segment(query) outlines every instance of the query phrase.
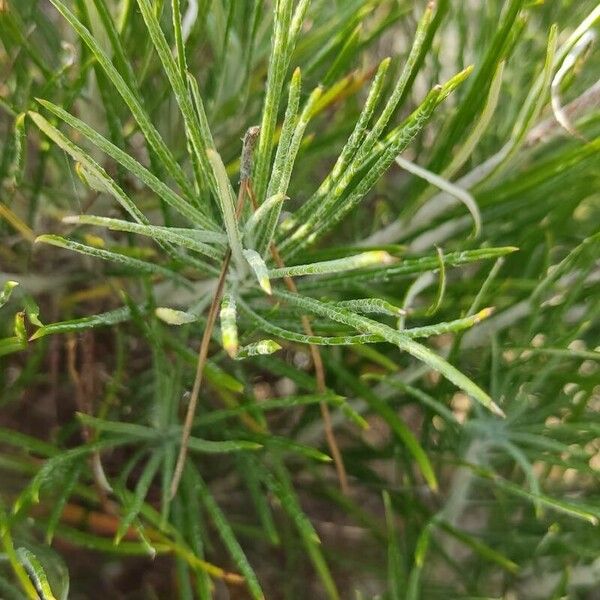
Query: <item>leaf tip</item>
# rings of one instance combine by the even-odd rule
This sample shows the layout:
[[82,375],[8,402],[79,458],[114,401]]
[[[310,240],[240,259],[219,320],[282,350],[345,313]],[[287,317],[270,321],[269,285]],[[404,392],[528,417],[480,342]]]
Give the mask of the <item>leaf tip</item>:
[[37,97],[34,97],[35,102],[46,108],[49,108],[51,105],[51,103],[47,100],[43,98],[39,97],[35,96]]
[[42,328],[40,328],[29,337],[28,340],[29,342],[34,341],[44,336],[46,334],[45,333]]
[[384,250],[374,250],[366,252],[361,255],[359,255],[357,261],[360,266],[368,266],[376,264],[387,265],[393,264],[399,260],[386,251]]
[[492,413],[501,418],[506,418],[506,415],[504,411],[493,401],[491,401],[489,407]]
[[266,294],[271,295],[272,295],[272,289],[269,278],[267,277],[261,277],[259,280],[259,284],[260,286]]
[[222,333],[222,339],[223,347],[226,352],[230,358],[236,358],[238,354],[239,347],[237,339],[227,333]]
[[164,322],[170,325],[181,325],[190,323],[196,321],[197,317],[193,314],[165,307],[157,307],[155,310],[155,316]]
[[495,307],[487,307],[481,310],[475,315],[474,322],[476,324],[486,319],[491,316],[494,312],[495,311]]

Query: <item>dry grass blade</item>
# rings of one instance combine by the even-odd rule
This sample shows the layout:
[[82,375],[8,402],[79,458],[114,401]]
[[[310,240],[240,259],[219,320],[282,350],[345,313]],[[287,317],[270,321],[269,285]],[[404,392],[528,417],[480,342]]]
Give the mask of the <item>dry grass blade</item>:
[[[179,452],[170,488],[171,499],[175,497],[182,477],[188,450],[188,447],[196,411],[211,338],[218,313],[223,292],[227,273],[231,260],[231,251],[228,249],[224,258],[216,287],[209,310],[206,323],[198,354],[195,378],[183,426]],[[240,198],[243,202],[243,188],[240,188]],[[242,206],[240,201],[237,206]]]
[[[170,487],[171,498],[175,497],[182,477],[188,450],[189,441],[196,411],[211,338],[219,311],[227,274],[232,256],[230,247],[226,252],[209,310],[205,327],[199,350],[194,382],[183,426],[180,448],[176,463],[174,472]],[[243,208],[245,196],[248,192],[248,179],[242,179],[240,185],[235,212],[238,219]],[[256,136],[252,134],[245,138],[246,146],[253,144]],[[244,148],[241,153],[247,162],[249,159],[249,151]],[[251,170],[245,167],[244,174],[249,174]]]

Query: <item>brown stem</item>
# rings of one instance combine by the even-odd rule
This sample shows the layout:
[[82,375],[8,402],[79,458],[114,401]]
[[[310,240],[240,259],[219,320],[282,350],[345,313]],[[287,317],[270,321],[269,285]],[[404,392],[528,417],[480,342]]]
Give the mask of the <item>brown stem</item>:
[[[329,406],[324,402],[320,402],[320,408],[323,421],[325,434],[334,462],[341,490],[343,494],[348,495],[349,489],[347,475],[341,452],[334,433]],[[317,345],[309,344],[310,353],[314,364],[317,387],[317,391],[321,394],[326,392],[326,385],[325,372],[321,355],[320,350]],[[286,266],[276,246],[273,242],[270,247],[270,250],[275,262],[280,269]],[[307,315],[302,315],[301,320],[304,331],[307,336],[315,335]],[[284,276],[284,282],[289,291],[293,293],[298,293],[294,280],[288,276]]]
[[[347,475],[342,455],[336,440],[333,428],[330,411],[327,403],[321,401],[320,408],[326,437],[331,454],[333,459],[341,489],[343,494],[348,495],[349,489]],[[326,383],[325,372],[321,355],[320,350],[317,345],[309,344],[309,348],[315,369],[315,374],[317,386],[317,391],[321,394],[326,392]],[[274,242],[270,244],[270,251],[273,258],[279,269],[286,266]],[[301,322],[306,335],[313,336],[314,334],[310,321],[306,315],[302,315]],[[298,291],[293,278],[286,275],[283,279],[286,286],[291,293],[298,293]],[[248,194],[252,204],[253,209],[257,210],[257,203],[251,185],[248,185]]]
[[172,499],[175,496],[180,482],[187,455],[188,445],[199,396],[199,392],[201,384],[209,346],[223,290],[227,272],[231,258],[231,251],[227,250],[222,266],[217,285],[209,311],[206,324],[199,351],[195,378],[191,395],[183,427],[180,448],[172,481],[170,491]]
[[[179,452],[170,489],[171,498],[175,497],[182,476],[187,455],[189,441],[198,402],[199,394],[208,353],[209,346],[225,284],[226,277],[231,259],[231,250],[228,248],[225,255],[208,315],[199,350],[195,378],[183,427]],[[247,186],[246,181],[241,182],[236,209],[236,217],[241,211]]]

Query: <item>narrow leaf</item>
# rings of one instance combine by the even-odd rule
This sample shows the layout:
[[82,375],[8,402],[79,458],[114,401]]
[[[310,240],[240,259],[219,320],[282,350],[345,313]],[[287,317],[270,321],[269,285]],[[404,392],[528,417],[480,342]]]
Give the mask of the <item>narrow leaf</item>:
[[227,353],[232,358],[236,358],[238,351],[238,336],[237,323],[236,304],[234,296],[227,291],[223,296],[221,303],[220,313],[221,333],[223,347]]
[[[200,225],[205,228],[213,231],[217,230],[217,225],[191,204],[182,198],[163,182],[131,156],[113,144],[82,121],[73,116],[57,105],[42,99],[36,99],[40,104],[75,130],[85,137],[97,147],[120,164],[146,185],[168,204],[192,222]],[[53,140],[72,155],[75,160],[80,160],[56,140],[60,137],[55,134],[57,138]]]
[[281,346],[275,341],[269,339],[265,339],[245,346],[239,349],[235,358],[239,360],[254,356],[265,355],[269,355],[281,349]]
[[89,215],[65,216],[62,222],[70,224],[84,224],[105,227],[111,230],[135,233],[191,249],[215,259],[222,259],[223,251],[213,247],[205,242],[221,244],[226,238],[221,234],[211,231],[170,227],[165,227],[135,223],[118,219]]
[[18,557],[21,563],[27,571],[34,583],[41,600],[56,600],[49,583],[44,568],[38,559],[31,551],[24,547],[19,547],[16,551]]
[[323,303],[314,299],[283,291],[278,289],[274,295],[285,300],[294,306],[312,313],[320,315],[350,326],[361,332],[380,335],[389,342],[399,347],[438,372],[498,416],[504,416],[503,412],[493,400],[478,386],[467,377],[439,356],[424,346],[412,340],[401,332],[395,330],[388,326],[360,315]]
[[134,92],[127,84],[121,75],[113,65],[109,58],[89,31],[65,5],[59,0],[50,0],[55,7],[71,25],[91,51],[131,111],[142,132],[162,163],[166,166],[169,172],[189,198],[193,197],[193,191],[180,167],[157,130]]
[[233,531],[225,515],[220,508],[211,494],[207,486],[201,478],[199,474],[194,469],[194,477],[199,496],[208,514],[211,518],[224,545],[239,569],[244,576],[250,593],[254,600],[264,600],[264,596],[256,575],[250,564]]
[[125,513],[122,517],[114,539],[115,546],[119,544],[123,537],[127,532],[140,511],[151,484],[163,459],[163,455],[162,451],[157,450],[152,453],[141,474],[135,488],[133,495],[126,494],[127,504]]
[[324,261],[303,265],[270,269],[268,273],[270,278],[294,277],[305,275],[328,274],[380,265],[386,265],[395,262],[393,257],[388,253],[384,251],[370,251],[340,259],[336,259],[329,261]]
[[4,285],[0,293],[0,308],[6,304],[9,300],[15,287],[16,287],[20,284],[18,282],[9,280],[4,283]]
[[90,246],[69,240],[60,236],[52,235],[42,235],[37,237],[35,241],[48,244],[105,260],[117,263],[132,269],[133,271],[149,275],[158,275],[165,278],[174,280],[186,286],[190,286],[187,280],[177,273],[165,267],[134,258],[118,253]]
[[272,293],[270,278],[270,273],[268,270],[264,261],[258,252],[250,249],[243,250],[243,254],[248,263],[255,274],[260,286],[266,294],[271,295]]
[[242,250],[241,239],[235,214],[236,208],[235,206],[236,202],[232,187],[230,182],[224,165],[220,156],[216,151],[209,149],[207,152],[207,156],[213,171],[217,184],[218,194],[218,198],[232,255],[240,275],[243,275],[246,271]]

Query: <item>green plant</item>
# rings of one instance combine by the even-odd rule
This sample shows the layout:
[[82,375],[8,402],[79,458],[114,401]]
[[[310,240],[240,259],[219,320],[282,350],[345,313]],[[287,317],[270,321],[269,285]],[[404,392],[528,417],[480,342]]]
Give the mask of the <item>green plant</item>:
[[[589,1],[430,3],[363,0],[295,2],[51,0],[47,3],[5,1],[0,3],[0,36],[7,82],[2,89],[2,259],[3,371],[1,468],[10,484],[2,494],[2,539],[7,568],[0,571],[0,588],[7,597],[68,597],[70,584],[61,555],[39,541],[58,539],[103,555],[157,557],[148,571],[166,569],[174,576],[144,583],[147,597],[211,598],[225,584],[253,598],[581,597],[598,585],[598,325],[599,119],[593,43],[600,7]],[[40,399],[30,423],[18,412]]]

